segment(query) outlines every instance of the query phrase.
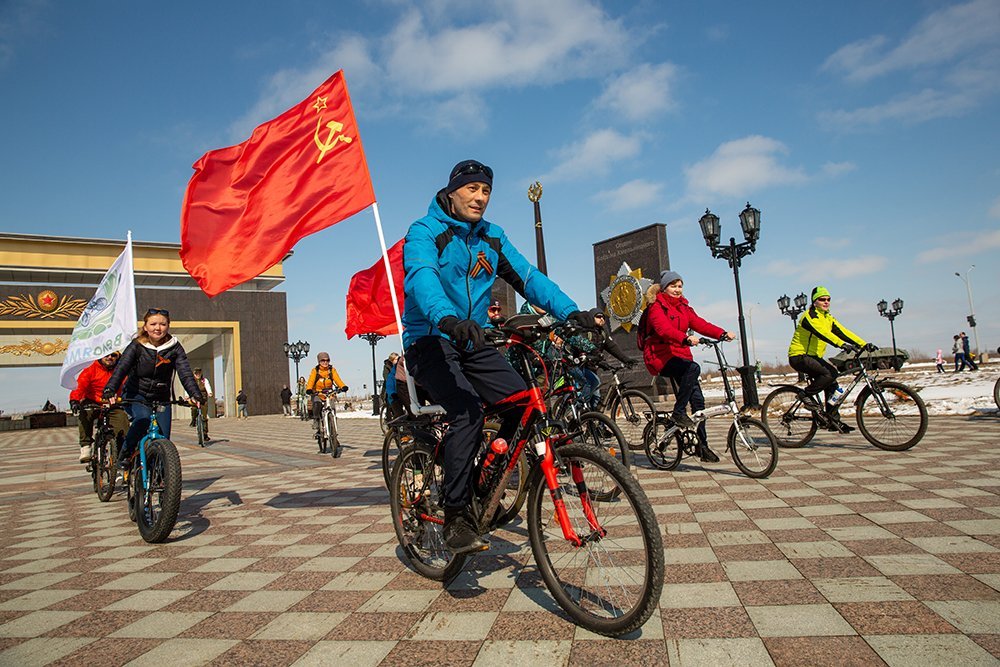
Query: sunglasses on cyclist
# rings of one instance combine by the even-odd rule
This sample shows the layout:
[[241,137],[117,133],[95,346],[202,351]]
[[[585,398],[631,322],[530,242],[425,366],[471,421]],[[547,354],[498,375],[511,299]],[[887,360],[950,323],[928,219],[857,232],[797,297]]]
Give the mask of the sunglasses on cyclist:
[[147,310],[146,316],[155,315],[162,315],[169,318],[169,311],[166,309],[155,308],[151,308]]
[[325,362],[329,363],[331,359],[327,358],[322,358],[318,360],[320,364],[321,363]]
[[477,163],[470,163],[455,171],[451,176],[451,180],[461,175],[472,175],[481,173],[486,175],[489,179],[493,180],[493,170],[488,166]]
[[830,302],[832,298],[828,297],[819,297],[821,298],[817,298],[816,301],[825,302]]

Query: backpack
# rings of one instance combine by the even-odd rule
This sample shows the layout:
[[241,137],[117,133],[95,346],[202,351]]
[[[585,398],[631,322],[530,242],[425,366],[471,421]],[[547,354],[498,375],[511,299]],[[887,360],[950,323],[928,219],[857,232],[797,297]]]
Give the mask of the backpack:
[[644,351],[648,336],[648,318],[650,309],[653,304],[649,304],[643,312],[638,323],[636,333],[636,340],[637,346],[640,351]]

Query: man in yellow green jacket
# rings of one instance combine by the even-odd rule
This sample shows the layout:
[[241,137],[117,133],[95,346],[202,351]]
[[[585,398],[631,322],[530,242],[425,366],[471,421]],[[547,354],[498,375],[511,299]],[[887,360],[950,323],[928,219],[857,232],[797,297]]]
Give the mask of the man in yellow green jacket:
[[817,286],[812,291],[811,297],[812,305],[800,318],[788,350],[789,364],[796,370],[807,375],[811,381],[803,390],[803,402],[812,409],[820,409],[811,397],[823,391],[825,395],[827,415],[834,419],[840,432],[849,432],[852,428],[839,421],[838,405],[833,398],[838,387],[836,380],[837,370],[823,358],[827,344],[847,350],[854,350],[864,347],[873,347],[841,324],[836,319],[830,312],[830,293],[824,286]]

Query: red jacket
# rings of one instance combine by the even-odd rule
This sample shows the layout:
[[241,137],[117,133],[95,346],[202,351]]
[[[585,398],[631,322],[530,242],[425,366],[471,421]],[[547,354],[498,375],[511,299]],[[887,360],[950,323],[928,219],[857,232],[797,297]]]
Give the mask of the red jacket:
[[102,402],[102,391],[112,375],[113,369],[108,369],[99,360],[94,362],[81,372],[77,380],[77,387],[70,394],[70,400],[77,401],[91,401],[97,403]]
[[684,297],[674,298],[662,292],[650,306],[647,316],[645,342],[643,350],[643,357],[647,370],[653,375],[658,375],[670,358],[677,357],[689,360],[693,359],[690,346],[684,342],[690,329],[699,334],[713,338],[719,338],[724,334],[725,330],[699,317]]

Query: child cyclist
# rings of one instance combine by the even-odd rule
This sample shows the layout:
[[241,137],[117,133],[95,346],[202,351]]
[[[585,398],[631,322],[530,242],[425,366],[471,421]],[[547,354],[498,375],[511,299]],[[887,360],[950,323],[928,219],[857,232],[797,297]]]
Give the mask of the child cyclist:
[[[176,372],[184,388],[197,406],[206,401],[192,371],[184,347],[169,332],[170,324],[169,313],[166,309],[150,308],[143,317],[143,324],[136,337],[125,349],[103,391],[103,399],[112,400],[124,380],[125,385],[121,396],[126,399],[141,399],[149,403],[128,403],[126,409],[132,417],[132,423],[127,433],[119,457],[118,466],[128,470],[131,453],[148,430],[153,409],[152,403],[168,403],[171,399],[174,372]],[[171,429],[171,414],[169,406],[157,412],[157,421],[161,432],[165,438],[169,438]]]

